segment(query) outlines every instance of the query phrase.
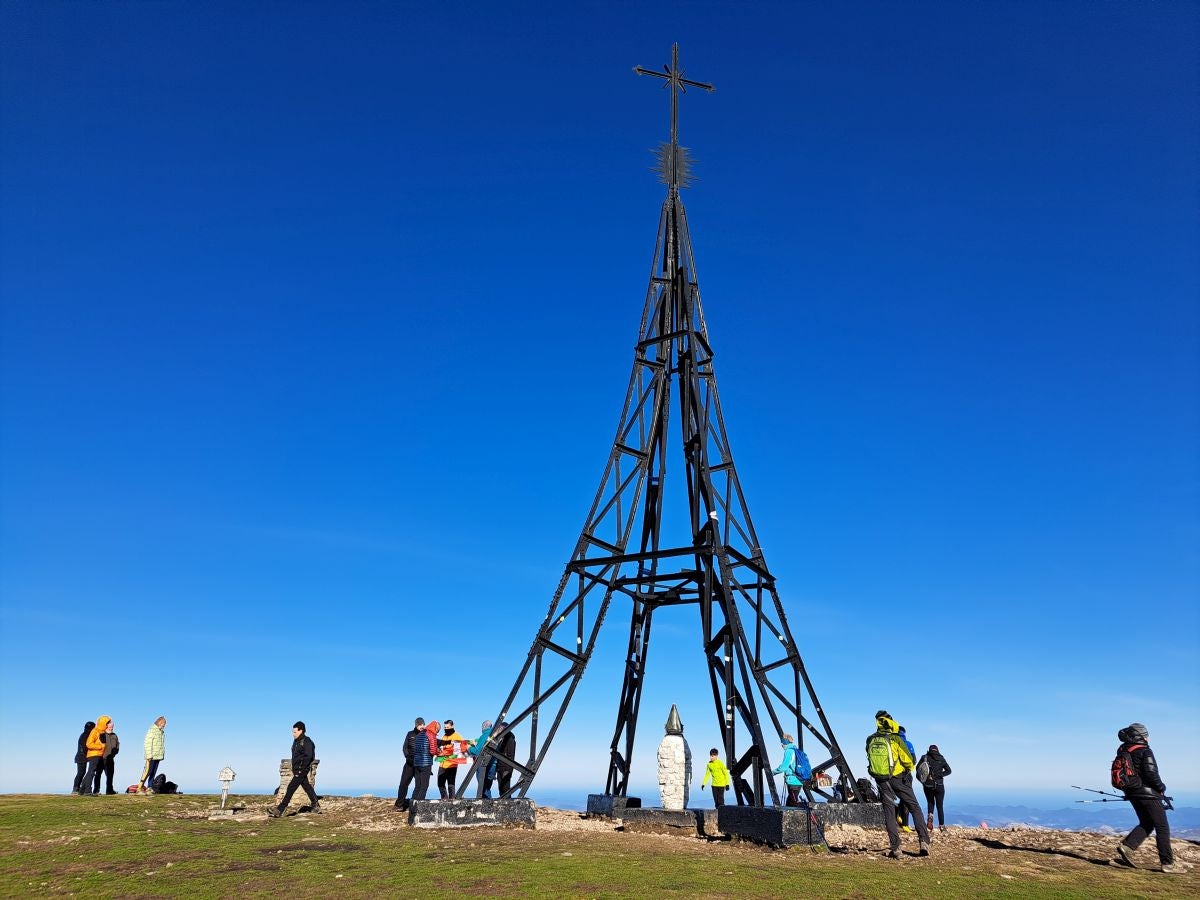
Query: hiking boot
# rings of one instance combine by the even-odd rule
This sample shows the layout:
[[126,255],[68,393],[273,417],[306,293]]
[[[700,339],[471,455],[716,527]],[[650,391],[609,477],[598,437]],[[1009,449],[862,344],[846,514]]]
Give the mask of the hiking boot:
[[278,807],[271,806],[267,810],[267,815],[272,818],[278,818],[283,815],[283,811]]
[[893,859],[901,859],[903,854],[897,849],[891,850],[886,854],[886,858]]
[[930,855],[929,844],[926,842],[921,842],[919,846],[919,851],[918,855],[922,857],[927,857]]
[[322,814],[322,811],[320,807],[319,802],[314,802],[311,806],[309,812],[313,814]]
[[1184,874],[1186,870],[1182,865],[1175,863],[1170,863],[1161,865],[1159,872],[1166,874]]
[[1117,846],[1118,861],[1126,866],[1132,868],[1136,867],[1133,858],[1134,851],[1123,843]]
[[900,830],[904,833],[913,833],[914,829],[911,826],[903,825]]
[[933,819],[933,815],[931,813],[927,819],[927,830],[932,832],[934,827]]

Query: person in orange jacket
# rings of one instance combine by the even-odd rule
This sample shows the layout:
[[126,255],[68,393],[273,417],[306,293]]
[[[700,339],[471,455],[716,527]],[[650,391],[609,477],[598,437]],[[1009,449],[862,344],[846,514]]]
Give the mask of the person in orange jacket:
[[[80,791],[82,795],[87,796],[98,794],[100,771],[103,759],[105,745],[100,736],[104,733],[111,719],[107,716],[99,716],[96,725],[89,734],[85,742],[87,767],[80,785]],[[96,786],[93,790],[93,781]]]
[[465,754],[461,752],[465,744],[465,738],[456,730],[453,720],[447,719],[444,726],[445,735],[438,741],[440,748],[437,756],[442,757],[438,774],[437,782],[441,799],[446,800],[454,798],[455,789],[458,767],[465,759]]

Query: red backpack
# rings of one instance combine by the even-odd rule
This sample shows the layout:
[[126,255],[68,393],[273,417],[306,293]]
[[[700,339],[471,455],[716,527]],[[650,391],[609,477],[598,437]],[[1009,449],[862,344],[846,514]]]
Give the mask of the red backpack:
[[1140,775],[1133,762],[1132,751],[1139,749],[1143,749],[1148,745],[1142,744],[1132,744],[1127,747],[1123,745],[1119,748],[1111,766],[1111,787],[1124,791],[1133,791],[1141,789],[1143,785]]

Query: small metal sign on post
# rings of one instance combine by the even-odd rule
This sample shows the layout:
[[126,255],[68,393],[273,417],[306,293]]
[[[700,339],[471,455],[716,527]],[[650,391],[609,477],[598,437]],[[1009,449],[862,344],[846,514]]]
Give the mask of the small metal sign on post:
[[225,766],[218,774],[218,780],[222,783],[221,810],[225,810],[230,783],[235,780],[236,774],[229,766]]

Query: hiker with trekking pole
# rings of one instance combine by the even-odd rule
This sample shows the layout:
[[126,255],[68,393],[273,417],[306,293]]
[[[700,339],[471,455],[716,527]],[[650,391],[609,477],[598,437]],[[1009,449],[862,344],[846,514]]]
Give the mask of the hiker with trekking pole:
[[1175,862],[1170,840],[1170,833],[1166,812],[1171,808],[1165,785],[1161,779],[1155,757],[1149,746],[1147,727],[1140,723],[1134,723],[1119,731],[1117,735],[1121,742],[1111,768],[1111,785],[1124,793],[1123,799],[1131,804],[1138,818],[1138,824],[1117,847],[1117,856],[1113,864],[1134,868],[1133,854],[1152,831],[1155,835],[1161,872],[1168,874],[1182,874],[1186,867]]

